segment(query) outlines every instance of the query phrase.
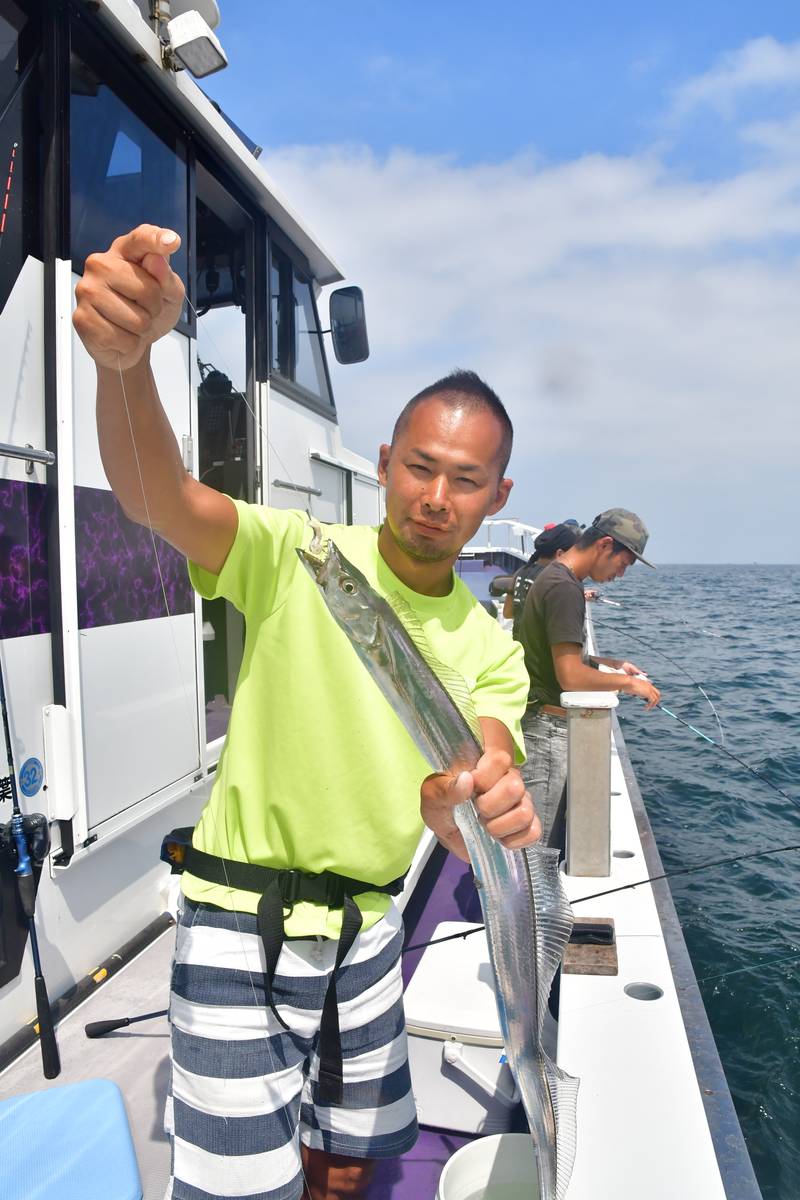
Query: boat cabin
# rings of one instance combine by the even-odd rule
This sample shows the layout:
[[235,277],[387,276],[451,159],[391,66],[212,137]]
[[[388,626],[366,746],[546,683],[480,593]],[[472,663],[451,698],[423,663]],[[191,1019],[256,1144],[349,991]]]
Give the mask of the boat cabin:
[[[0,234],[0,351],[9,382],[0,399],[0,646],[23,809],[42,811],[50,822],[52,849],[42,867],[36,916],[43,930],[45,976],[52,999],[62,996],[163,911],[164,872],[157,855],[163,829],[193,823],[208,793],[225,735],[243,648],[243,618],[226,601],[203,602],[192,592],[182,556],[124,515],[105,478],[94,425],[95,368],[71,326],[75,287],[89,255],[142,222],[170,227],[183,241],[172,261],[187,288],[187,302],[177,328],[153,348],[155,377],[188,470],[209,485],[243,499],[308,510],[321,521],[379,521],[382,499],[373,465],[343,446],[328,362],[331,345],[342,362],[360,362],[368,352],[360,291],[340,288],[321,310],[321,289],[342,279],[337,265],[280,195],[251,143],[165,51],[164,22],[130,0],[88,4],[0,0],[0,149],[4,182]],[[32,984],[26,934],[5,872],[1,924],[0,1045],[12,1039],[32,1021]]]

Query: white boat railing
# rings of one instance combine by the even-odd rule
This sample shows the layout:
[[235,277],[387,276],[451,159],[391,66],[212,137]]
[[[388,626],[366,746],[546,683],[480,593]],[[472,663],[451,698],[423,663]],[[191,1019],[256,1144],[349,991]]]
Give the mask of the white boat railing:
[[483,522],[473,538],[463,551],[469,553],[478,553],[490,550],[508,551],[526,558],[533,554],[533,540],[542,532],[541,528],[521,522],[514,518],[492,518]]

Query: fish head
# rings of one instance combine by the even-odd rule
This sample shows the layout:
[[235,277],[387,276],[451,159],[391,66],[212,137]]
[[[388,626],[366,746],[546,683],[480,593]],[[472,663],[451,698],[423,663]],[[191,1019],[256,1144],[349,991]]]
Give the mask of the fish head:
[[322,542],[316,535],[308,549],[297,548],[298,556],[317,585],[330,612],[354,643],[366,649],[374,648],[378,639],[380,597],[374,592],[363,575],[341,552],[331,539]]

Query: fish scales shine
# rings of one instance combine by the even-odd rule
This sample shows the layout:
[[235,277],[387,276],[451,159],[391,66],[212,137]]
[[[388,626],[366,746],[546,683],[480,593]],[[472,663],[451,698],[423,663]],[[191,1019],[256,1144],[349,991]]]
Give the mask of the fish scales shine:
[[[487,833],[471,800],[455,808],[454,817],[465,842],[478,885],[496,986],[495,994],[506,1050],[536,1145],[541,1200],[562,1200],[566,1192],[576,1149],[576,1105],[578,1082],[555,1065],[542,1048],[542,1030],[550,989],[572,929],[572,915],[562,888],[558,867],[558,851],[537,846],[511,852]],[[430,665],[424,654],[424,636],[411,609],[398,597],[391,603],[377,594],[357,568],[316,528],[310,548],[297,553],[319,588],[326,605],[423,756],[436,771],[473,770],[482,753],[476,721],[474,729],[453,697],[455,693],[466,709],[472,703],[461,680],[441,664]]]

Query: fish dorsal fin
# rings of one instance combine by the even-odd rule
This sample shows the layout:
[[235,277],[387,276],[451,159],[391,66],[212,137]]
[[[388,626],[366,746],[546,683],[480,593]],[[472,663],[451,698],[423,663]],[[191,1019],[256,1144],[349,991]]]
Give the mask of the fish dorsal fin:
[[418,652],[426,664],[437,677],[466,722],[479,745],[483,747],[483,736],[470,690],[465,680],[459,673],[436,657],[433,652],[427,637],[416,613],[407,601],[397,593],[392,593],[386,597],[387,602],[403,625]]

